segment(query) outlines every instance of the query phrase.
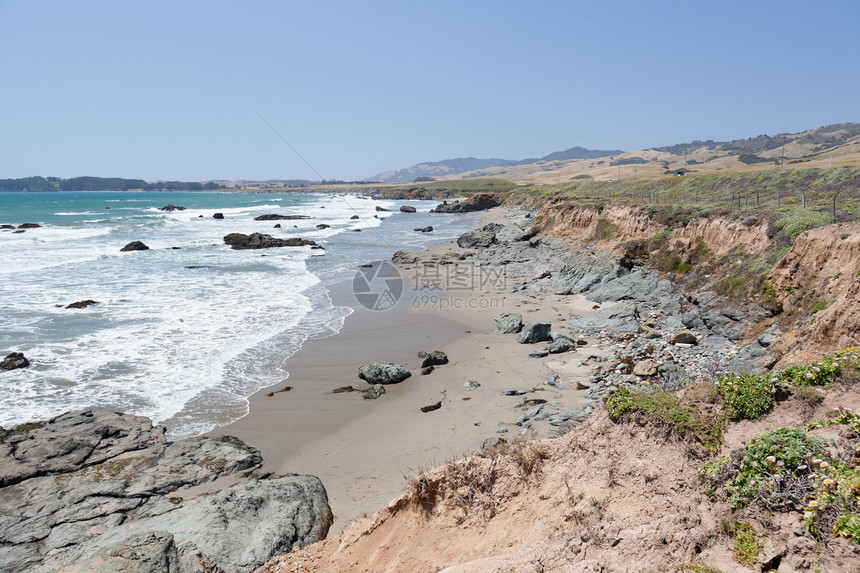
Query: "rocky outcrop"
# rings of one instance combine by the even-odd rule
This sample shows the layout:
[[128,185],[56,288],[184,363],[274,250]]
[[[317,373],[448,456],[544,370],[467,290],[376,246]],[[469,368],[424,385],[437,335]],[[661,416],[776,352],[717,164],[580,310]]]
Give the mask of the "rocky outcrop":
[[306,215],[298,215],[264,214],[266,215],[261,215],[254,218],[255,221],[284,220],[296,220],[309,219],[310,217]]
[[466,233],[465,233],[457,239],[457,245],[463,248],[475,249],[478,248],[485,248],[496,242],[496,236],[493,232],[485,230],[478,230]]
[[[118,547],[148,546],[117,556],[131,562],[172,551],[167,537],[126,542],[127,538],[159,530],[173,535],[181,557],[185,544],[192,543],[226,571],[250,571],[273,555],[324,537],[331,519],[325,492],[318,479],[306,475],[243,482],[218,493],[187,499],[167,495],[224,476],[235,476],[258,467],[262,461],[258,451],[233,437],[198,437],[171,443],[166,440],[164,427],[153,427],[148,419],[97,408],[65,414],[47,421],[17,427],[0,434],[0,570],[44,572],[75,566],[89,558],[112,564]],[[147,570],[128,565],[128,571]]]
[[21,224],[16,228],[21,229],[28,229],[41,228],[42,226],[43,225],[32,223],[23,223],[25,224]]
[[439,213],[460,213],[480,211],[492,208],[501,204],[501,199],[496,195],[480,193],[464,201],[450,202],[446,201],[436,207],[432,212]]
[[182,206],[178,206],[171,204],[166,205],[166,206],[159,208],[159,210],[168,212],[175,211],[182,211],[186,210],[186,208]]
[[390,210],[388,209],[377,205],[376,207],[375,205],[375,210],[378,212],[389,212]]
[[223,240],[235,250],[261,249],[277,247],[318,246],[314,241],[297,238],[284,239],[276,238],[266,234],[254,233],[247,235],[239,233],[232,233],[225,236]]
[[400,212],[407,213],[416,213],[417,211],[415,207],[411,206],[401,206],[400,208]]
[[119,250],[122,252],[135,251],[140,251],[149,250],[149,247],[141,241],[134,241],[129,243]]
[[411,373],[405,366],[388,362],[377,361],[369,364],[360,366],[358,375],[360,379],[367,381],[370,384],[393,384],[401,382],[411,376]]
[[65,307],[67,309],[79,309],[86,308],[93,305],[99,304],[98,302],[91,299],[85,299],[87,300],[78,301],[70,304]]
[[0,370],[7,370],[5,371],[28,367],[30,365],[29,360],[25,357],[23,353],[18,352],[14,352],[7,355],[0,363]]
[[433,227],[431,226],[427,226],[425,227],[421,227],[413,229],[415,233],[416,232],[428,233],[433,231]]
[[593,249],[582,249],[571,253],[563,259],[561,269],[554,274],[555,280],[553,284],[554,291],[559,294],[582,293],[598,285],[618,277],[627,271],[620,264],[618,258],[606,252]]

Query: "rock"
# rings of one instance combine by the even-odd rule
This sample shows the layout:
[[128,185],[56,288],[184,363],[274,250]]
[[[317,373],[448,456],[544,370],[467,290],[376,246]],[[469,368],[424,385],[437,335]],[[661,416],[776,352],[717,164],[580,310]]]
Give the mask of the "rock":
[[177,206],[170,204],[160,208],[159,210],[164,211],[182,211],[186,210],[186,208],[181,206]]
[[669,343],[672,344],[685,344],[696,345],[698,341],[696,335],[688,331],[683,331],[676,334],[670,338]]
[[99,304],[98,302],[90,299],[80,301],[69,304],[64,308],[68,309],[80,309],[88,307],[94,305]]
[[1,226],[0,224],[0,229],[8,230],[15,229],[15,226],[10,224],[2,224]]
[[487,452],[497,447],[507,443],[506,439],[495,437],[483,441],[481,446],[481,450]]
[[446,201],[436,207],[432,212],[439,213],[460,213],[471,212],[489,209],[500,205],[501,201],[498,196],[494,195],[481,193],[474,196],[465,201],[452,203]]
[[224,217],[223,213],[218,212],[213,215],[213,219],[217,219],[222,220],[224,219]]
[[546,350],[534,350],[530,352],[529,352],[528,356],[531,358],[543,358],[549,355],[549,352]]
[[378,212],[388,212],[391,210],[382,207],[380,206],[376,206],[375,209]]
[[645,359],[635,363],[632,373],[637,376],[648,377],[653,376],[657,374],[660,363],[652,359]]
[[635,333],[639,332],[638,311],[635,301],[623,301],[609,308],[599,310],[596,314],[588,316],[577,316],[571,320],[571,325],[582,330],[593,331],[606,331],[614,334]]
[[448,359],[447,355],[443,352],[437,350],[429,353],[426,353],[421,364],[421,368],[425,368],[431,366],[443,365],[448,363]]
[[502,394],[506,396],[520,396],[524,395],[528,392],[527,391],[518,389],[512,389],[514,390],[510,390],[502,391]]
[[554,274],[553,290],[558,294],[567,294],[584,292],[595,286],[616,278],[626,272],[615,257],[600,250],[582,249],[575,252],[565,258],[565,263],[559,271]]
[[377,399],[386,392],[384,386],[380,384],[375,384],[365,391],[362,395],[364,399]]
[[502,227],[496,231],[496,236],[498,240],[506,242],[523,241],[526,235],[522,228],[515,224],[510,224]]
[[401,206],[400,208],[400,212],[407,213],[416,213],[416,208],[412,206]]
[[413,228],[414,232],[428,233],[433,231],[433,227],[431,226],[425,226],[427,227]]
[[552,340],[550,323],[539,323],[534,322],[525,324],[516,339],[518,343],[525,344],[530,344]]
[[350,217],[350,220],[356,220],[360,218],[358,215],[354,215]]
[[441,409],[442,403],[440,400],[439,402],[426,406],[420,408],[421,413],[426,413],[437,410]]
[[761,374],[770,370],[778,360],[771,347],[776,340],[781,336],[781,332],[776,324],[774,324],[757,337],[753,342],[742,348],[738,352],[728,363],[730,370],[738,372],[747,372]]
[[659,276],[658,271],[639,269],[635,271],[620,277],[604,277],[600,284],[594,285],[586,298],[591,301],[600,303],[605,302],[613,302],[623,300],[645,300],[658,288]]
[[396,264],[411,264],[417,261],[418,257],[411,253],[407,251],[400,250],[395,252],[392,256],[392,261]]
[[472,391],[480,387],[482,385],[476,381],[472,381],[470,380],[465,382],[463,386],[466,391]]
[[149,247],[140,241],[134,241],[129,243],[119,250],[122,252],[133,251],[140,251],[149,250]]
[[574,340],[558,332],[551,332],[552,343],[547,348],[548,352],[554,354],[567,352],[576,349],[577,345]]
[[254,218],[255,221],[283,220],[296,220],[309,219],[311,216],[303,215],[291,215],[269,214],[261,215]]
[[431,374],[434,370],[435,368],[432,366],[428,366],[426,367],[421,369],[421,375],[427,375]]
[[272,228],[281,228],[281,224],[277,224]]
[[362,232],[362,229],[358,228],[354,229],[352,229],[352,232]]
[[16,228],[21,229],[30,229],[39,228],[43,227],[39,224],[31,223],[23,223],[25,224],[21,224]]
[[193,543],[186,543],[181,550],[177,547],[172,534],[164,531],[151,531],[134,535],[99,550],[92,556],[79,564],[61,569],[59,573],[224,573],[223,569],[211,563],[210,559],[201,553]]
[[521,314],[511,313],[503,313],[498,315],[494,318],[496,325],[493,333],[507,334],[520,332],[523,326]]
[[388,362],[377,361],[370,364],[359,367],[359,377],[371,384],[392,384],[401,382],[411,376],[411,372],[404,366]]
[[316,225],[316,228],[319,229],[325,229],[330,228],[330,225],[321,223],[321,224]]
[[550,371],[546,376],[544,380],[544,384],[553,387],[560,389],[563,389],[563,386],[561,384],[559,375]]
[[495,233],[481,230],[476,230],[462,235],[458,238],[457,243],[459,247],[472,249],[481,248],[485,248],[496,242],[496,238]]
[[305,240],[300,238],[278,239],[266,234],[256,233],[249,235],[238,233],[232,233],[225,236],[223,240],[235,250],[260,249],[276,247],[317,246],[316,242],[309,240]]
[[[0,363],[0,370],[6,371],[23,368],[30,366],[29,360],[25,357],[23,353],[18,352],[14,352],[7,355]],[[0,447],[0,451],[2,451],[2,447]],[[2,486],[2,482],[0,482],[0,486]],[[1,468],[0,472],[2,472]]]

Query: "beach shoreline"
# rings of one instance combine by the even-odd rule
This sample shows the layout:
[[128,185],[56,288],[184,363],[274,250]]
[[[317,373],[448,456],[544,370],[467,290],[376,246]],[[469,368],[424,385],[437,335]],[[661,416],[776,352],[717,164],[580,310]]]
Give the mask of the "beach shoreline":
[[[399,496],[407,485],[406,479],[428,468],[479,450],[486,439],[545,438],[558,428],[516,423],[526,399],[565,412],[590,402],[575,382],[556,389],[542,385],[548,373],[556,373],[566,380],[587,380],[591,372],[580,353],[561,354],[538,360],[527,356],[538,345],[518,344],[513,334],[493,334],[495,315],[506,312],[522,314],[524,322],[547,322],[559,325],[569,316],[593,314],[592,305],[581,295],[553,295],[550,291],[510,293],[510,282],[531,279],[504,268],[477,264],[451,255],[466,250],[445,242],[395,261],[406,288],[396,306],[384,311],[367,310],[354,297],[351,283],[340,283],[330,288],[331,303],[354,308],[338,333],[308,340],[285,364],[290,376],[281,384],[261,390],[249,398],[251,412],[242,419],[209,432],[209,436],[232,435],[260,449],[264,460],[261,471],[279,475],[293,473],[316,475],[325,485],[335,517],[333,532],[340,531],[355,519],[370,514]],[[386,393],[376,400],[364,400],[359,392],[330,393],[336,388],[350,385],[364,390],[368,385],[357,377],[358,366],[375,361],[389,361],[407,366],[413,375],[401,383],[386,386]],[[418,352],[444,351],[450,362],[423,376]],[[478,213],[477,227],[497,221],[510,222],[508,209],[498,208]],[[590,339],[583,341],[590,355],[603,355],[607,351]],[[525,396],[502,395],[507,390],[525,390]],[[422,406],[441,405],[436,411],[421,412]],[[202,485],[203,491],[217,489],[222,483]],[[479,385],[472,391],[463,386],[470,381]],[[463,276],[470,274],[471,284],[462,284]],[[201,492],[195,489],[184,495],[192,496]],[[286,385],[293,389],[278,393]],[[438,288],[424,288],[433,282]]]

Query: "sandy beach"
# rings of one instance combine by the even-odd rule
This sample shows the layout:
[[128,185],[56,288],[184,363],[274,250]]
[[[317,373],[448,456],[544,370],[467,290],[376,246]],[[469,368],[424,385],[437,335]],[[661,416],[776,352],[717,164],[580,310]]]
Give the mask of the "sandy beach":
[[[493,334],[495,316],[505,312],[522,313],[524,322],[548,322],[558,325],[572,315],[593,314],[592,305],[580,295],[564,296],[529,291],[510,293],[508,285],[531,277],[495,273],[489,280],[454,281],[454,276],[486,277],[489,270],[468,260],[448,266],[428,263],[447,253],[464,251],[448,242],[416,253],[417,263],[397,265],[407,287],[396,307],[383,311],[368,310],[355,301],[350,282],[338,285],[330,292],[333,302],[356,309],[338,334],[310,340],[287,363],[289,378],[250,397],[250,415],[209,435],[233,435],[260,449],[264,458],[263,472],[317,475],[325,485],[335,517],[333,531],[338,532],[356,518],[372,513],[402,493],[407,479],[422,470],[475,451],[489,438],[547,437],[552,431],[522,428],[515,423],[520,411],[513,408],[526,400],[544,400],[563,411],[585,404],[584,390],[576,390],[576,380],[587,380],[591,367],[582,364],[584,355],[601,355],[606,352],[587,339],[584,351],[535,359],[527,355],[539,345],[518,344],[512,334]],[[332,394],[334,388],[350,385],[364,390],[368,385],[357,377],[359,365],[379,360],[404,364],[413,375],[402,383],[386,386],[386,393],[377,400],[365,400],[359,392]],[[421,376],[419,351],[444,351],[451,362]],[[431,271],[445,290],[415,290],[418,274],[426,278]],[[507,212],[498,208],[481,214],[478,226],[505,218]],[[542,385],[548,372],[556,372],[565,382],[565,390]],[[529,391],[523,396],[506,396],[501,392],[514,389]],[[419,408],[440,402],[441,408],[424,414]],[[467,380],[480,385],[472,391],[465,388]],[[293,390],[268,395],[288,384]],[[222,483],[212,483],[206,489],[221,487]]]

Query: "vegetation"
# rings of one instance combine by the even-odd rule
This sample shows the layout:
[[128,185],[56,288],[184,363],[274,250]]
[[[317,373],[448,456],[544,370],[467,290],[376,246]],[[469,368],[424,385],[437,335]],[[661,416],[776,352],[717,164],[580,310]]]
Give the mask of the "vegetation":
[[761,417],[772,407],[775,388],[771,376],[742,373],[740,374],[730,374],[717,381],[717,391],[725,399],[725,406],[728,418],[733,420],[742,419],[753,419]]
[[17,179],[0,179],[0,192],[7,191],[41,192],[64,191],[127,191],[132,190],[155,191],[202,191],[224,189],[224,186],[210,181],[205,183],[196,182],[162,181],[149,183],[143,180],[135,179],[88,177],[79,177],[68,179],[63,179],[55,177],[30,177]]
[[767,532],[758,532],[750,522],[741,522],[735,524],[733,532],[734,538],[734,558],[740,563],[751,567],[755,566],[764,547],[764,542],[767,536]]

